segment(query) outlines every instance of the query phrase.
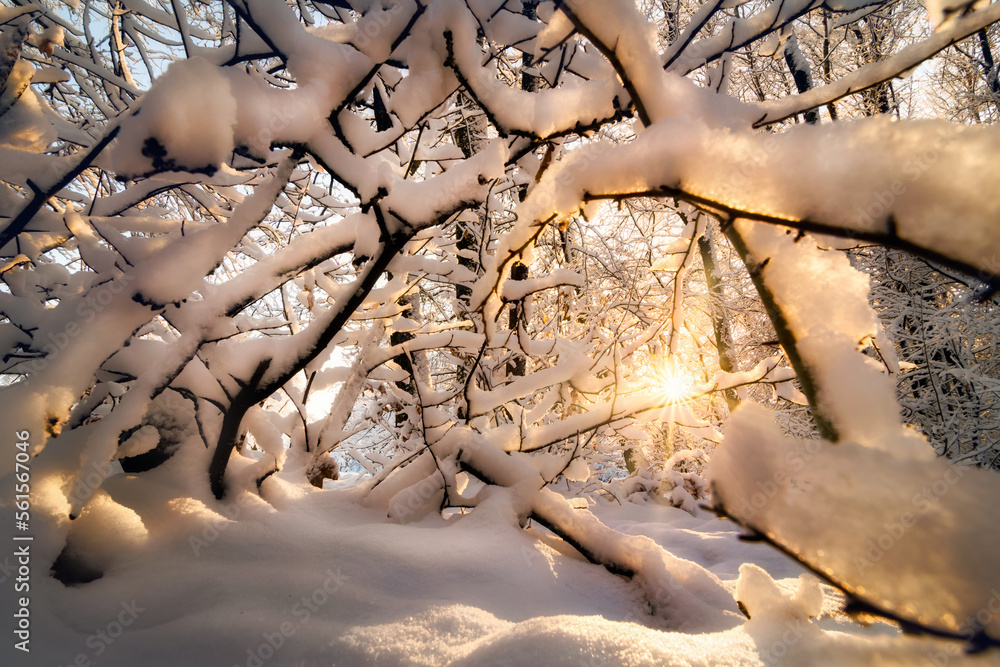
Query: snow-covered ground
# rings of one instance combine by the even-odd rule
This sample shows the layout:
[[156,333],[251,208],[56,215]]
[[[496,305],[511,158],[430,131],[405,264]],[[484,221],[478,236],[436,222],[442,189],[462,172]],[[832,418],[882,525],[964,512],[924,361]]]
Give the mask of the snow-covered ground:
[[904,636],[886,622],[862,627],[838,611],[843,599],[831,588],[820,585],[797,564],[765,544],[739,541],[739,527],[704,512],[696,517],[671,507],[605,502],[591,507],[605,523],[625,533],[646,535],[677,556],[704,565],[737,594],[753,620],[733,616],[731,629],[712,632],[675,632],[651,615],[637,585],[587,562],[569,546],[540,527],[520,528],[506,491],[498,490],[474,511],[399,525],[358,503],[359,491],[350,480],[328,483],[323,491],[273,476],[263,483],[262,498],[248,494],[220,503],[209,497],[196,498],[167,465],[138,477],[120,474],[109,478],[90,511],[77,520],[70,537],[106,574],[91,583],[67,587],[37,569],[32,574],[32,639],[30,656],[14,650],[5,640],[3,665],[204,666],[217,667],[393,665],[573,665],[928,665],[997,664],[992,653],[967,658],[956,643]]

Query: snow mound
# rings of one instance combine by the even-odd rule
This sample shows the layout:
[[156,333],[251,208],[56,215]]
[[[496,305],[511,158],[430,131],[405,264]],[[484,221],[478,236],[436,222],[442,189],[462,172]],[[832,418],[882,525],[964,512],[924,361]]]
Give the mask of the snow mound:
[[103,490],[97,492],[78,518],[71,523],[66,547],[52,568],[63,581],[71,584],[84,583],[103,576],[108,570],[131,556],[135,556],[148,539],[148,532],[141,518],[135,511],[116,502]]
[[[568,544],[534,523],[527,531],[519,527],[508,493],[497,492],[483,506],[465,514],[433,515],[402,525],[389,521],[384,512],[359,506],[360,488],[339,480],[321,490],[274,475],[262,484],[262,496],[246,493],[219,502],[183,473],[191,468],[190,454],[183,450],[164,464],[140,475],[114,474],[70,528],[70,540],[104,575],[88,583],[66,586],[36,568],[32,577],[32,631],[32,664],[169,667],[184,664],[236,667],[338,665],[487,667],[493,665],[578,667],[824,665],[948,664],[965,665],[995,664],[996,655],[964,656],[961,643],[906,637],[885,623],[866,630],[835,611],[836,595],[822,594],[813,579],[799,579],[804,569],[767,545],[736,540],[739,528],[732,523],[663,506],[599,503],[590,507],[608,528],[653,541],[674,557],[701,564],[742,602],[753,618],[722,630],[679,632],[650,612],[650,602],[633,583],[588,562]],[[701,608],[685,595],[667,601],[673,616],[698,616]],[[0,615],[12,613],[12,596],[0,596]]]

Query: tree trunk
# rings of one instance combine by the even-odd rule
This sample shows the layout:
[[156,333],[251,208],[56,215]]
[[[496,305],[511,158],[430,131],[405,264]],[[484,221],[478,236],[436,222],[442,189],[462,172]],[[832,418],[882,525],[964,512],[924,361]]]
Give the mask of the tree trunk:
[[[709,303],[719,360],[720,369],[726,372],[734,372],[737,367],[737,361],[728,320],[725,313],[723,287],[720,280],[715,252],[715,243],[712,223],[706,225],[705,233],[698,239],[699,250],[703,263],[709,298]],[[735,390],[729,389],[724,392],[725,400],[730,410],[735,409],[740,402]]]
[[[804,93],[812,88],[813,84],[810,66],[798,44],[797,38],[793,33],[784,44],[784,58],[795,83],[798,93]],[[814,109],[804,113],[806,123],[817,124],[819,120],[819,112]]]

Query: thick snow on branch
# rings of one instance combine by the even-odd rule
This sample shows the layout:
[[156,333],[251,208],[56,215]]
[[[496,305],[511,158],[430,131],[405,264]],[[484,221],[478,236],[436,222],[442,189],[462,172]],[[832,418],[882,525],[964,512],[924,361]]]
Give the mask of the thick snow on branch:
[[[176,240],[108,285],[97,287],[108,298],[100,308],[88,302],[86,296],[66,301],[56,308],[57,313],[65,313],[67,317],[53,320],[53,336],[61,334],[66,343],[53,353],[49,363],[21,384],[3,388],[2,418],[10,422],[17,421],[38,435],[37,448],[45,447],[45,436],[57,434],[61,425],[68,417],[70,408],[89,387],[102,363],[125,345],[134,332],[170,303],[184,301],[222,259],[223,255],[265,216],[291,173],[295,161],[286,159],[281,169],[247,198],[227,224],[214,226]],[[146,389],[135,393],[137,405],[122,418],[129,421],[141,416],[150,395],[159,390],[163,378],[152,373],[144,381]],[[105,436],[96,440],[87,458],[105,462],[111,459],[118,440]],[[13,470],[13,461],[0,464],[0,472]],[[179,351],[177,359],[185,359],[185,353]],[[84,324],[80,325],[75,318],[81,318]],[[71,325],[73,330],[61,330]]]
[[518,301],[536,292],[564,285],[569,285],[582,288],[585,284],[584,278],[574,271],[567,269],[558,269],[543,277],[520,280],[508,280],[504,282],[501,293],[501,298],[506,301]]
[[960,41],[995,22],[1000,20],[1000,3],[995,3],[983,9],[972,13],[957,20],[923,40],[902,49],[891,57],[867,64],[848,75],[841,77],[826,85],[813,88],[806,92],[758,104],[764,113],[754,124],[758,127],[777,122],[808,110],[816,108],[890,80],[910,70],[940,51]]
[[860,599],[889,614],[944,633],[969,638],[982,631],[994,640],[1000,639],[1000,618],[993,611],[1000,580],[996,564],[1000,558],[1000,537],[996,531],[995,509],[1000,500],[1000,486],[995,472],[954,466],[943,459],[913,460],[851,442],[835,444],[819,440],[795,440],[783,437],[767,412],[751,403],[740,407],[730,420],[724,444],[715,451],[709,470],[715,505],[729,516],[762,535]]
[[[613,0],[605,3],[588,2],[572,4],[567,10],[576,24],[584,30],[586,35],[596,42],[616,67],[637,108],[639,120],[646,124],[666,118],[681,117],[697,118],[711,127],[738,127],[743,125],[753,109],[731,97],[717,95],[674,73],[663,71],[655,46],[657,42],[653,27],[639,11],[635,4],[624,0]],[[774,5],[785,5],[783,1]]]
[[671,628],[694,632],[719,631],[732,627],[741,620],[735,611],[732,595],[716,577],[699,565],[671,554],[645,536],[625,535],[606,526],[589,511],[574,509],[565,498],[549,489],[542,489],[532,504],[532,514],[539,522],[587,550],[598,563],[631,573],[646,593],[654,614],[667,620]]
[[418,229],[441,222],[442,218],[472,204],[484,200],[487,192],[485,185],[488,181],[503,177],[508,152],[506,144],[500,141],[492,141],[484,150],[457,166],[433,178],[420,182],[395,178],[389,182],[389,194],[384,200],[383,207],[404,222]]
[[823,4],[822,0],[771,0],[764,9],[747,18],[731,18],[718,33],[710,37],[689,43],[682,42],[686,47],[679,53],[668,51],[666,60],[672,71],[687,73],[720,56],[727,51],[735,51],[776,30]]
[[596,126],[614,117],[622,105],[620,98],[625,97],[625,92],[606,61],[600,61],[605,68],[604,77],[588,81],[573,82],[558,88],[529,92],[508,86],[498,79],[496,67],[493,63],[483,64],[481,49],[476,37],[476,23],[471,15],[466,14],[455,21],[452,46],[454,68],[471,92],[503,133],[515,133],[544,138],[568,132],[578,128]]
[[[779,135],[710,128],[695,119],[677,118],[660,121],[641,133],[639,141],[624,145],[590,145],[575,151],[549,170],[518,210],[518,227],[501,242],[496,261],[503,262],[536,235],[540,224],[575,213],[586,200],[656,193],[686,199],[726,217],[757,219],[809,230],[880,241],[953,262],[991,275],[997,272],[994,256],[1000,255],[1000,228],[994,222],[1000,214],[1000,201],[990,195],[997,185],[996,172],[987,166],[1000,147],[1000,130],[989,126],[963,127],[939,121],[894,122],[890,119],[846,121],[824,126],[797,126]],[[475,293],[476,304],[494,289],[497,274],[487,271]]]
[[739,220],[730,235],[746,254],[744,259],[762,285],[761,292],[771,303],[772,317],[789,357],[800,372],[799,378],[819,420],[829,425],[828,438],[843,438],[912,458],[929,458],[934,455],[922,437],[902,426],[893,380],[885,374],[876,362],[858,351],[862,344],[875,337],[879,331],[875,313],[868,302],[868,277],[852,267],[846,256],[821,250],[810,237],[798,239],[786,229]]
[[[51,565],[68,544],[108,576],[89,592],[41,578],[48,600],[92,602],[158,567],[186,561],[171,550],[213,522],[222,507],[250,497],[254,515],[226,519],[225,557],[204,556],[230,572],[233,552],[283,557],[273,543],[294,544],[304,571],[333,552],[369,580],[367,561],[383,565],[391,585],[346,587],[354,598],[325,608],[346,616],[374,612],[362,625],[350,617],[344,635],[371,632],[380,606],[421,610],[428,573],[448,597],[469,581],[453,537],[503,534],[549,557],[553,569],[507,563],[492,594],[538,576],[567,588],[563,559],[604,587],[617,586],[671,629],[757,639],[744,662],[753,663],[785,612],[804,622],[823,611],[818,587],[805,583],[790,603],[763,571],[745,567],[736,591],[755,617],[743,632],[731,592],[738,564],[720,543],[689,550],[692,537],[670,527],[670,554],[644,533],[597,519],[609,508],[628,517],[640,502],[680,504],[694,515],[708,488],[699,472],[709,458],[718,507],[871,605],[946,635],[1000,637],[994,618],[969,625],[1000,587],[994,569],[999,547],[986,514],[997,499],[992,477],[938,463],[923,438],[903,425],[891,374],[901,367],[886,350],[888,374],[862,351],[883,332],[868,302],[868,278],[805,232],[881,242],[999,278],[998,129],[872,119],[762,131],[755,127],[882,82],[1000,17],[996,6],[956,19],[929,39],[814,91],[755,106],[719,91],[745,88],[737,53],[815,10],[850,12],[882,0],[711,0],[699,6],[626,0],[531,2],[515,0],[237,0],[215,5],[126,0],[107,18],[109,58],[76,39],[86,31],[67,23],[62,73],[32,65],[58,30],[26,36],[17,25],[55,25],[98,8],[0,10],[5,35],[36,50],[11,56],[1,107],[4,142],[29,103],[38,127],[29,154],[0,145],[0,202],[10,214],[0,236],[0,335],[6,343],[0,421],[29,432],[39,564]],[[802,400],[797,381],[826,440],[785,440],[756,406],[735,407],[755,392]],[[337,469],[340,444],[366,468],[365,482],[348,469],[333,489],[310,471]],[[321,529],[332,513],[352,531],[335,531],[344,549],[331,552]],[[209,615],[161,608],[196,628]],[[812,428],[800,409],[787,412],[789,430]],[[755,287],[784,351],[774,352]],[[57,624],[74,641],[79,618],[70,613]],[[704,75],[682,76],[721,56],[725,65]],[[13,460],[0,464],[0,488],[13,482]],[[107,477],[114,460],[143,470]],[[765,76],[761,97],[783,93]],[[422,628],[439,640],[453,631]]]
[[456,432],[455,441],[464,441],[458,458],[465,467],[484,480],[512,489],[515,496],[515,506],[570,542],[593,562],[603,565],[613,572],[634,578],[641,587],[655,614],[667,620],[673,628],[701,632],[722,630],[733,626],[739,620],[732,597],[715,576],[700,566],[664,551],[650,539],[640,536],[627,536],[606,526],[587,510],[575,510],[566,499],[549,489],[541,488],[541,478],[529,459],[504,453],[472,433],[465,438]]

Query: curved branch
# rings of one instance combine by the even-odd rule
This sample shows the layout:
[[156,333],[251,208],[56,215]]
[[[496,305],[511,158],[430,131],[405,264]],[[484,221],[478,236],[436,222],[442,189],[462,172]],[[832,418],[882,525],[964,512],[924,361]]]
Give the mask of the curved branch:
[[870,63],[850,74],[822,87],[814,88],[807,92],[758,105],[764,113],[753,125],[758,128],[782,121],[797,114],[817,108],[847,96],[872,88],[892,79],[917,66],[942,50],[965,39],[986,27],[1000,20],[1000,3],[994,3],[987,8],[970,14],[958,20],[946,29],[935,33],[928,39],[905,48],[886,60]]

